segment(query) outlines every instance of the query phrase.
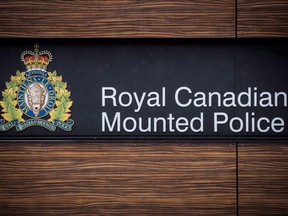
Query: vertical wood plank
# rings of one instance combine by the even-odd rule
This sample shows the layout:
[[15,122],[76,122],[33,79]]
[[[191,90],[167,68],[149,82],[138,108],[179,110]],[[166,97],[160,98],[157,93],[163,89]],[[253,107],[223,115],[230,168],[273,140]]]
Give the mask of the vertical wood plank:
[[288,0],[260,0],[237,0],[237,36],[240,37],[288,37]]
[[99,1],[71,0],[73,1],[55,0],[46,1],[18,0],[6,0],[0,2],[0,37],[31,37],[35,38],[66,37],[73,38],[118,37],[182,37],[214,37],[235,37],[235,0],[222,0],[214,1],[200,0],[196,1],[178,0],[173,1],[161,0],[150,1],[146,0],[119,0],[115,1],[109,0]]
[[288,143],[277,143],[273,144],[261,143],[259,144],[239,144],[238,150],[239,166],[238,168],[239,172],[239,215],[288,215]]
[[2,215],[236,215],[236,177],[235,144],[215,144],[203,143],[199,144],[183,143],[106,143],[101,144],[73,143],[0,143],[0,207]]

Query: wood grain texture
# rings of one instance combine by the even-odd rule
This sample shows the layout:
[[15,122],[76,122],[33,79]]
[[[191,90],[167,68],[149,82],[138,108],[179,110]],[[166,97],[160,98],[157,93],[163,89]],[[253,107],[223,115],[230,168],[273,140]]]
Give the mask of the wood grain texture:
[[239,215],[288,215],[288,144],[282,143],[268,144],[261,143],[263,144],[239,144],[238,150],[239,166],[238,168],[239,172]]
[[239,0],[237,2],[237,36],[240,37],[288,37],[288,1],[286,0]]
[[220,0],[216,1],[202,0],[195,1],[187,0],[177,0],[173,1],[161,0],[152,1],[144,0],[119,0],[115,1],[109,0],[99,1],[71,0],[73,1],[55,0],[48,1],[16,0],[6,0],[0,2],[0,37],[30,37],[37,38],[62,37],[79,38],[112,37],[182,37],[235,37],[235,0]]
[[0,207],[2,215],[236,215],[236,177],[235,144],[223,144],[159,143],[130,143],[126,144],[114,143],[99,144],[71,143],[40,144],[36,143],[0,143]]

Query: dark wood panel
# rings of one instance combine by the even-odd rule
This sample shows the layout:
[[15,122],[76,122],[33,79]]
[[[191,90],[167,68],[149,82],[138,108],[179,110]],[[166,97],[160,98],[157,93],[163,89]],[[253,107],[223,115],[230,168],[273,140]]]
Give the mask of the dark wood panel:
[[0,210],[5,215],[138,215],[236,215],[236,177],[235,144],[226,144],[152,143],[148,144],[142,143],[121,144],[117,143],[96,144],[70,143],[41,144],[35,143],[1,143],[0,148]]
[[94,1],[74,0],[70,1],[58,0],[44,1],[20,0],[7,0],[0,3],[0,37],[38,37],[42,38],[53,37],[137,37],[234,37],[235,0],[222,0],[214,1],[200,0],[196,1],[178,0],[173,1],[161,0],[153,1],[143,0],[139,1],[131,0],[122,0],[114,1],[110,0],[100,1]]
[[237,36],[240,37],[288,37],[288,1],[286,0],[239,0],[237,2]]
[[239,166],[239,211],[240,215],[288,215],[288,144],[274,143],[276,144],[239,144],[238,150]]

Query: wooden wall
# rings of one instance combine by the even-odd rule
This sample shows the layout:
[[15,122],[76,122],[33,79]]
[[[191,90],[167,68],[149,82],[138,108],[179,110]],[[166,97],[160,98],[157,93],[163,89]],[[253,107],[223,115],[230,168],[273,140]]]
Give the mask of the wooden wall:
[[234,37],[234,32],[235,24],[234,20],[235,14],[234,0],[222,0],[214,1],[200,0],[196,1],[178,0],[174,1],[160,0],[153,1],[143,0],[119,0],[115,1],[111,0],[97,1],[73,0],[68,2],[64,0],[42,1],[18,0],[8,0],[0,3],[0,36],[5,37],[9,36],[16,37],[97,37],[202,37]]
[[237,0],[237,37],[288,37],[288,0]]
[[[32,142],[16,143],[12,142],[0,143],[0,215],[264,215],[288,215],[288,143],[230,143],[206,142],[202,143],[164,142],[137,142],[119,143],[115,140],[111,143],[44,143]],[[220,0],[216,1],[208,0],[191,1],[185,0],[168,1],[164,0],[151,1],[145,0],[92,1],[76,0],[69,1],[57,0],[48,1],[8,0],[0,2],[0,37],[31,37],[42,38],[85,37],[90,38],[105,37],[124,38],[145,37],[161,37],[190,38],[207,37],[211,38],[262,37],[288,37],[288,0]]]
[[283,143],[240,143],[238,146],[238,192],[239,203],[238,203],[240,215],[288,215],[288,143]]
[[7,143],[0,145],[0,208],[4,214],[11,215],[135,215],[232,215],[236,213],[236,169],[235,144],[183,143],[100,143],[96,144],[80,143]]

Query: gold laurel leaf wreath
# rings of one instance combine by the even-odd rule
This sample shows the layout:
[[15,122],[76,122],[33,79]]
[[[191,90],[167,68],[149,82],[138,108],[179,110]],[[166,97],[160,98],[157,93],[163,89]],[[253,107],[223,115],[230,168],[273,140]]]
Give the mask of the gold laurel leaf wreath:
[[55,120],[59,120],[63,122],[64,122],[69,119],[71,110],[70,109],[73,103],[70,99],[71,94],[72,93],[65,88],[67,88],[67,84],[66,82],[62,82],[62,76],[57,76],[57,72],[55,71],[53,72],[48,72],[48,80],[54,87],[56,95],[56,100],[54,108],[50,111],[50,118],[47,120],[50,122],[54,122]]
[[23,113],[20,109],[16,107],[18,103],[17,100],[17,93],[22,82],[26,79],[25,76],[25,72],[23,72],[17,71],[15,76],[11,76],[11,81],[6,83],[7,90],[2,91],[3,100],[0,103],[0,104],[2,108],[2,112],[1,116],[7,121],[9,122],[15,120],[19,122],[23,122],[25,121],[22,117]]

